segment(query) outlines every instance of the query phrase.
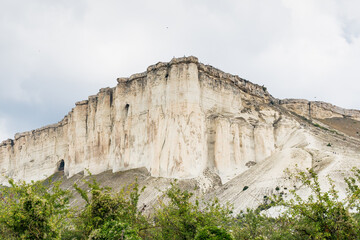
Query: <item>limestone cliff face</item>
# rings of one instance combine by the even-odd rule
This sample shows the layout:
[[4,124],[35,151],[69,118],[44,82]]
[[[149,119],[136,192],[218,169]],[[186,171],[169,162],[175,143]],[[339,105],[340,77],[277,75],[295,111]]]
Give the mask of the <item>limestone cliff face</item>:
[[351,118],[360,121],[360,111],[352,109],[344,109],[334,105],[327,103],[319,101],[311,101],[300,99],[285,99],[280,101],[280,104],[292,111],[298,114],[307,118],[311,118],[322,119],[340,117],[340,118],[345,117]]
[[[65,174],[69,177],[86,169],[95,174],[110,170],[114,172],[143,167],[147,168],[152,176],[183,179],[200,177],[207,168],[218,174],[225,182],[246,171],[252,166],[272,157],[300,146],[305,147],[313,141],[299,123],[273,106],[275,99],[262,87],[198,62],[196,57],[172,59],[170,63],[161,63],[148,67],[146,72],[133,75],[129,78],[118,78],[117,87],[101,89],[97,95],[91,96],[86,100],[78,102],[69,114],[59,123],[16,135],[14,140],[3,141],[0,145],[0,170],[2,174],[16,179],[31,180],[43,179],[57,171],[61,162],[65,162]],[[305,158],[301,164],[311,167],[312,159]],[[300,109],[295,111],[306,111],[306,102]]]

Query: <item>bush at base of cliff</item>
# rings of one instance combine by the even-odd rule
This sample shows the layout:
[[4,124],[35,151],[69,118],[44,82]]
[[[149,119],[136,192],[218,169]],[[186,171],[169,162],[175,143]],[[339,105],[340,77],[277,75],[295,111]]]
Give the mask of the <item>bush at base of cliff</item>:
[[200,202],[196,199],[195,201],[191,201],[193,194],[185,190],[181,190],[176,182],[172,182],[171,187],[164,193],[168,201],[162,201],[154,217],[155,230],[152,235],[153,239],[194,239],[198,232],[205,227],[208,229],[213,229],[218,228],[222,232],[230,226],[232,218],[231,216],[232,210],[230,207],[221,205],[216,199],[202,207],[200,206]]
[[[288,224],[293,230],[293,234],[303,239],[311,238],[312,239],[357,239],[360,233],[359,228],[360,226],[351,210],[355,208],[359,208],[359,186],[355,178],[351,177],[344,180],[348,183],[348,191],[345,199],[340,198],[333,182],[331,178],[327,177],[330,187],[329,191],[323,191],[320,185],[318,176],[312,168],[305,172],[298,172],[293,177],[300,181],[301,184],[311,190],[310,196],[306,198],[299,196],[295,190],[290,190],[291,198],[286,201],[280,198],[278,204],[288,209],[284,214],[287,218]],[[359,171],[354,170],[355,175],[360,181]]]
[[[84,199],[86,203],[85,207],[76,215],[72,214],[73,210],[69,207],[69,192],[60,189],[60,182],[48,184],[43,182],[23,183],[16,183],[10,179],[10,187],[1,189],[0,200],[0,239],[55,239],[80,240],[91,239],[95,240],[108,239],[154,239],[158,240],[167,239],[214,239],[360,239],[360,169],[354,169],[351,177],[345,178],[347,185],[347,194],[344,199],[339,197],[332,180],[329,179],[330,189],[324,192],[320,187],[318,175],[311,169],[305,172],[297,172],[291,176],[312,191],[308,198],[300,197],[295,190],[289,190],[290,196],[287,201],[281,194],[271,197],[264,196],[263,203],[256,209],[242,212],[234,218],[230,207],[221,205],[216,199],[206,204],[193,197],[193,193],[181,189],[175,180],[168,190],[164,191],[164,198],[159,198],[160,204],[153,214],[146,218],[137,207],[138,202],[141,191],[136,183],[122,189],[119,193],[114,193],[108,188],[102,187],[95,181],[88,182],[89,191],[75,187]],[[261,213],[266,210],[273,206],[280,206],[286,210],[278,217],[271,218]]]
[[35,182],[29,183],[21,182],[17,183],[11,179],[9,181],[10,187],[3,188],[1,192],[0,203],[0,220],[1,230],[0,236],[4,239],[60,239],[62,232],[67,228],[67,222],[65,220],[69,215],[69,201],[70,195],[69,191],[62,190],[59,186],[61,182],[50,183],[51,187],[50,189],[41,182]]
[[195,238],[195,240],[233,240],[232,236],[225,230],[214,226],[210,227],[205,227],[199,230],[196,235]]
[[89,240],[117,240],[121,239],[126,240],[141,240],[136,230],[131,229],[130,225],[127,223],[120,222],[120,221],[119,221],[112,220],[108,221],[99,229],[92,231],[89,237]]
[[[256,209],[249,209],[245,212],[241,212],[237,217],[232,227],[234,239],[338,239],[359,239],[360,233],[360,170],[354,168],[352,177],[344,178],[348,186],[345,199],[339,197],[332,180],[328,178],[330,189],[325,191],[321,188],[317,174],[312,168],[305,171],[299,171],[295,173],[291,173],[289,177],[310,190],[310,195],[306,198],[299,196],[296,190],[289,190],[290,196],[285,200],[282,195],[278,195],[268,198],[264,198],[266,201]],[[272,218],[261,213],[263,209],[267,209],[274,206],[279,206],[285,210],[280,216]]]
[[233,231],[233,235],[235,239],[282,239],[286,240],[289,239],[293,239],[291,234],[289,231],[288,221],[282,217],[275,218],[269,217],[261,213],[260,208],[254,209],[248,209],[244,212],[242,212],[237,215],[233,225],[231,227]]
[[[110,188],[105,187],[101,187],[99,183],[94,179],[86,182],[89,188],[90,196],[86,190],[79,188],[76,184],[74,187],[86,202],[85,208],[80,213],[75,221],[75,232],[82,233],[82,239],[91,236],[93,237],[90,239],[109,239],[102,236],[110,236],[113,234],[117,235],[116,227],[121,227],[124,231],[128,232],[128,238],[123,239],[135,239],[140,228],[145,230],[149,224],[147,220],[137,208],[137,206],[141,190],[136,182],[132,185],[125,187],[119,192],[113,193]],[[113,239],[118,239],[114,237]]]

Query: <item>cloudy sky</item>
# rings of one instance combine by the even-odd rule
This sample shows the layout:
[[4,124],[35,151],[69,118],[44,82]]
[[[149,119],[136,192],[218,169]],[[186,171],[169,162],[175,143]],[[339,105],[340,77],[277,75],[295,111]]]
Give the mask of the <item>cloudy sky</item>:
[[267,87],[269,92],[277,98],[300,98],[325,101],[347,108],[360,109],[360,1],[356,0],[169,0],[140,1],[102,0],[0,0],[0,141],[12,137],[15,133],[29,130],[60,121],[74,107],[74,103],[98,92],[99,88],[116,86],[116,78],[144,71],[147,66],[162,61],[169,61],[173,57],[193,55],[198,57],[200,61]]

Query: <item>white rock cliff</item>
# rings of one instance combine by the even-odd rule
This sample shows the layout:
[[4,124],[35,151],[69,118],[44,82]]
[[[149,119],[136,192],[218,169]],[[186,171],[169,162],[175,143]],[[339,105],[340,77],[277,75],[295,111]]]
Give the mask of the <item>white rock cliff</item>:
[[[210,170],[219,175],[224,183],[242,174],[246,174],[251,166],[266,166],[267,162],[278,162],[274,166],[278,171],[272,170],[273,174],[277,174],[287,167],[295,163],[305,167],[314,167],[313,149],[319,149],[322,142],[288,112],[286,108],[301,115],[307,115],[307,102],[300,106],[290,101],[280,103],[269,94],[265,88],[201,63],[194,56],[174,59],[168,63],[161,63],[148,67],[146,72],[133,75],[129,78],[118,78],[117,87],[101,89],[98,94],[76,104],[75,108],[59,123],[28,132],[15,135],[15,139],[3,141],[0,145],[0,170],[3,175],[28,181],[43,179],[57,172],[62,161],[65,165],[65,174],[68,178],[86,169],[95,174],[110,170],[114,172],[144,167],[155,177],[187,179],[201,177],[205,170]],[[360,116],[355,110],[352,114],[357,114],[355,120]]]

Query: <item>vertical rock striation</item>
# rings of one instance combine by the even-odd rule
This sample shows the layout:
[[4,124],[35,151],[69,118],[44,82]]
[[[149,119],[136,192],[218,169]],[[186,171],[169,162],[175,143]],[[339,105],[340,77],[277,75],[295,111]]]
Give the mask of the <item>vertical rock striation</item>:
[[3,141],[0,145],[0,170],[2,174],[16,179],[31,180],[43,179],[57,171],[61,162],[65,162],[65,175],[69,177],[86,169],[95,174],[109,170],[115,172],[130,169],[144,167],[155,177],[188,178],[198,177],[207,169],[213,170],[225,181],[247,170],[251,165],[259,163],[292,142],[288,141],[294,131],[300,131],[300,124],[282,115],[270,104],[275,101],[265,88],[201,63],[194,56],[174,59],[168,63],[161,63],[148,67],[146,72],[132,75],[128,78],[118,78],[117,87],[100,89],[99,93],[83,101],[77,102],[75,107],[60,123],[16,135],[14,140]]

